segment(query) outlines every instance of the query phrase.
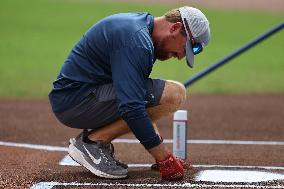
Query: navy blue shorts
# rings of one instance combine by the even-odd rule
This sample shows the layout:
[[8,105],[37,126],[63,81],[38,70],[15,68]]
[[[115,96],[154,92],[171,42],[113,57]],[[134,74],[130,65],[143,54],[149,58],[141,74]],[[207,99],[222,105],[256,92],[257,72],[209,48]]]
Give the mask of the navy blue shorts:
[[[115,93],[114,94],[113,84],[106,84],[98,87],[80,103],[74,107],[61,113],[55,113],[55,114],[59,121],[65,125],[73,128],[84,129],[96,129],[107,125],[115,121],[120,118],[118,111],[118,106]],[[146,108],[155,106],[159,105],[160,100],[164,89],[165,84],[165,80],[155,79],[148,79],[146,83],[146,97],[145,95]]]

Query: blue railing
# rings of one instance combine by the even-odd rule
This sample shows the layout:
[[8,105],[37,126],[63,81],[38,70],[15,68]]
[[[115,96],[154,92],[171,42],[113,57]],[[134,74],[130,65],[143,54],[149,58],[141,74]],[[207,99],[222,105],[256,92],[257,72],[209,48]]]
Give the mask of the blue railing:
[[206,68],[195,75],[189,79],[184,82],[184,84],[186,88],[188,87],[200,79],[213,71],[231,60],[249,49],[259,43],[265,39],[266,39],[274,34],[284,28],[284,22],[281,23],[270,30],[259,36],[255,39],[246,44],[237,50],[221,60],[214,64]]

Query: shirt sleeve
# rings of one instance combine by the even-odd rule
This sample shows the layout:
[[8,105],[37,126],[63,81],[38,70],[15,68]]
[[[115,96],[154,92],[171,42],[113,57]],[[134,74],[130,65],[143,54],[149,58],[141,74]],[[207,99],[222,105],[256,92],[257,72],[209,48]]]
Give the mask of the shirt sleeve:
[[158,145],[161,143],[160,138],[156,133],[154,129],[151,121],[146,111],[145,104],[145,83],[146,79],[151,71],[152,67],[152,55],[147,49],[139,47],[124,47],[119,49],[112,52],[111,57],[111,66],[113,82],[118,104],[119,113],[121,116],[127,123],[129,127],[136,137],[147,150]]

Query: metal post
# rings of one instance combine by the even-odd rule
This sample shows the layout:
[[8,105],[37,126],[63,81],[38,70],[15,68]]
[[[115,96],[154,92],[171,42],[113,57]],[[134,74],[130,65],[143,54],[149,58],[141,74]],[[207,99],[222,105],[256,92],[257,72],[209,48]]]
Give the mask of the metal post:
[[184,82],[184,84],[186,88],[193,84],[195,82],[211,72],[223,65],[231,60],[249,49],[255,45],[266,39],[270,36],[284,28],[284,22],[281,23],[265,33],[261,35],[255,39],[246,44],[242,47],[229,55],[216,63],[206,68],[195,75],[189,79]]

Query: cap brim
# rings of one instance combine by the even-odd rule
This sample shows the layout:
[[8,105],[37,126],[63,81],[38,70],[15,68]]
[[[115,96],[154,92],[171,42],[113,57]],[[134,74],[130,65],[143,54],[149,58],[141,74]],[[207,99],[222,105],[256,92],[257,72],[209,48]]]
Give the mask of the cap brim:
[[187,40],[186,45],[186,57],[187,65],[192,68],[193,68],[194,64],[194,55],[193,53],[191,44],[189,40]]

